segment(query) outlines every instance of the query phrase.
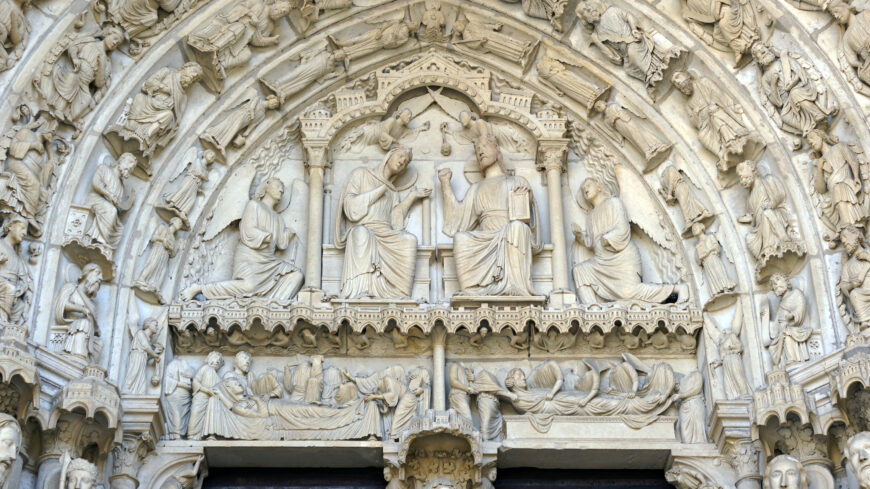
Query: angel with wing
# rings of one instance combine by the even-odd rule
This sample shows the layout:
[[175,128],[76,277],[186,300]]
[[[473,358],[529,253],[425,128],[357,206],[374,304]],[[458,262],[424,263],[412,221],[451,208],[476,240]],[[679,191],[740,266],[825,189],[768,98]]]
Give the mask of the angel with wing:
[[206,299],[224,299],[244,297],[252,297],[281,300],[288,300],[294,297],[301,287],[303,280],[303,272],[291,262],[287,261],[278,254],[279,250],[288,249],[295,236],[295,232],[290,229],[276,209],[284,194],[284,184],[278,177],[270,177],[259,189],[253,197],[248,200],[240,217],[239,230],[239,239],[233,258],[232,279],[208,284],[193,284],[181,292],[181,299],[185,301],[192,300],[201,293]]
[[[419,133],[428,130],[430,126],[428,121],[416,128],[411,129],[407,126],[413,118],[427,108],[432,102],[431,97],[427,94],[410,101],[412,105],[403,104],[396,112],[382,121],[365,124],[352,130],[342,142],[341,147],[343,151],[350,151],[353,147],[359,151],[370,145],[377,145],[384,151],[388,151],[394,144],[398,144],[400,140],[413,141]],[[413,102],[420,99],[425,99],[422,106]]]
[[574,266],[573,275],[580,299],[584,303],[629,300],[664,304],[673,294],[677,294],[677,302],[688,301],[688,286],[682,283],[648,283],[643,281],[641,257],[638,247],[632,240],[632,222],[663,247],[667,247],[668,239],[658,220],[658,214],[648,205],[629,206],[633,200],[645,195],[644,190],[625,192],[622,198],[612,195],[596,178],[587,178],[581,186],[581,200],[591,207],[586,217],[586,230],[574,224],[575,238],[579,243],[593,251],[592,257]]
[[122,391],[128,394],[141,395],[146,393],[147,380],[147,368],[149,361],[153,360],[155,368],[160,361],[164,346],[158,343],[152,343],[152,339],[157,335],[160,328],[157,318],[150,317],[145,319],[141,328],[136,327],[135,322],[128,322],[128,328],[132,338],[129,352],[125,378]]
[[[526,138],[521,135],[516,127],[512,126],[496,124],[482,119],[476,114],[467,110],[462,110],[458,115],[458,119],[463,129],[458,136],[472,143],[481,137],[494,137],[499,145],[512,153],[519,153],[528,152],[529,150]],[[446,104],[440,104],[443,108]]]
[[717,355],[711,363],[711,367],[716,368],[722,367],[725,395],[728,400],[737,399],[751,394],[751,390],[748,385],[743,364],[743,348],[740,336],[743,325],[743,316],[742,309],[738,307],[732,320],[730,327],[721,330],[706,313],[704,330],[707,334],[711,343],[716,349]]

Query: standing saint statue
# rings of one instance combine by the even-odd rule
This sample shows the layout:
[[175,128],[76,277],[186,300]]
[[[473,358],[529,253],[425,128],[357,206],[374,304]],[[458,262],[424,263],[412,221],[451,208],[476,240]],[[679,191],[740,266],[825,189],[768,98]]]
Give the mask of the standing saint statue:
[[604,301],[631,300],[656,303],[663,303],[673,294],[677,294],[677,302],[688,300],[688,287],[684,284],[643,283],[641,256],[636,244],[632,240],[631,224],[621,198],[609,194],[596,179],[588,178],[581,184],[582,200],[592,207],[586,217],[586,230],[574,225],[575,239],[593,251],[593,257],[575,265],[573,271],[575,283],[581,302],[588,304]]
[[853,7],[847,2],[840,0],[833,0],[828,5],[827,9],[844,30],[841,34],[840,43],[840,55],[855,72],[858,79],[866,85],[870,85],[870,10],[862,9],[853,14]]
[[294,297],[301,287],[303,279],[302,273],[293,263],[285,261],[277,252],[288,248],[296,234],[286,226],[282,217],[275,209],[284,194],[284,184],[276,177],[271,177],[261,188],[252,199],[247,202],[239,225],[240,239],[234,253],[232,279],[209,284],[194,284],[181,292],[181,300],[189,301],[201,293],[207,300],[252,297],[281,300],[288,300]]
[[858,228],[849,226],[841,232],[841,239],[848,258],[842,264],[839,282],[839,290],[845,300],[850,317],[847,326],[853,334],[870,327],[870,251],[865,247],[863,234]]
[[151,236],[148,254],[133,286],[137,291],[142,293],[149,302],[163,303],[163,299],[160,293],[168,267],[170,258],[175,255],[175,233],[183,227],[183,221],[177,217],[173,217],[168,225],[160,223]]
[[82,271],[77,281],[68,283],[63,286],[56,298],[54,307],[56,324],[68,326],[66,338],[63,348],[64,352],[70,355],[88,360],[97,361],[98,353],[94,347],[94,338],[100,335],[99,329],[96,318],[97,307],[94,301],[99,290],[103,279],[102,271],[98,265],[90,263],[82,267]]
[[692,232],[697,241],[695,248],[698,261],[704,271],[708,284],[712,300],[718,296],[731,292],[736,288],[737,284],[729,275],[721,255],[721,245],[715,235],[711,233],[705,233],[705,225],[699,222],[692,225]]
[[25,260],[20,253],[20,246],[26,235],[28,227],[27,221],[22,216],[12,215],[3,223],[3,237],[0,241],[0,325],[11,324],[25,326],[33,297],[34,290],[32,277]]
[[417,244],[416,236],[404,230],[408,211],[415,201],[430,196],[431,189],[415,188],[402,199],[399,193],[405,189],[397,186],[412,158],[411,150],[401,146],[394,146],[377,169],[357,168],[348,177],[339,199],[334,230],[336,247],[345,249],[341,296],[345,298],[401,298],[410,296],[414,279]]
[[479,181],[473,182],[462,201],[457,201],[450,184],[452,172],[445,168],[438,170],[445,210],[443,232],[454,240],[453,247],[461,295],[497,296],[501,295],[536,296],[531,280],[532,255],[541,249],[538,210],[528,181],[524,177],[508,175],[504,167],[502,154],[494,137],[486,136],[475,141],[475,152],[478,166],[483,178]]
[[775,366],[783,368],[810,360],[806,343],[812,334],[812,327],[803,324],[806,318],[806,299],[802,290],[793,288],[787,276],[781,273],[775,273],[770,278],[770,285],[775,295],[780,298],[776,313],[776,319],[768,318],[769,312],[768,308],[762,307],[762,323],[767,325],[770,341],[768,350]]
[[157,319],[152,317],[145,320],[140,328],[130,325],[132,337],[127,363],[127,369],[122,391],[127,394],[140,395],[145,394],[148,382],[147,373],[148,360],[153,360],[156,365],[163,351],[162,345],[152,344],[152,340],[159,327]]
[[123,232],[123,225],[118,215],[132,207],[133,198],[132,193],[126,187],[125,182],[137,163],[136,157],[129,153],[123,153],[113,165],[100,164],[92,178],[90,191],[84,204],[92,210],[93,218],[86,233],[93,243],[101,244],[113,250],[117,247]]
[[217,351],[208,352],[205,363],[197,371],[192,380],[192,396],[187,433],[189,440],[199,440],[203,438],[209,406],[213,402],[221,402],[215,396],[221,380],[218,372],[224,363],[222,355]]
[[751,396],[752,392],[746,378],[743,362],[743,347],[740,337],[743,326],[743,315],[742,308],[737,307],[730,328],[720,329],[706,314],[704,330],[709,336],[718,355],[709,364],[714,368],[722,368],[723,373],[725,397],[730,400]]
[[813,129],[807,135],[807,140],[810,147],[814,170],[813,174],[815,191],[828,198],[833,211],[826,216],[831,225],[838,231],[849,226],[864,227],[864,223],[868,216],[867,200],[863,182],[869,176],[866,161],[859,157],[860,148],[843,142],[819,129]]
[[183,229],[189,228],[189,215],[193,208],[203,182],[207,181],[210,165],[217,159],[214,151],[207,149],[202,154],[201,158],[193,158],[189,162],[180,183],[173,191],[163,194],[163,204],[155,207],[156,212],[166,221],[171,222],[172,217],[179,217],[183,223]]
[[167,427],[168,436],[170,440],[176,440],[186,436],[189,422],[191,405],[192,378],[188,364],[184,360],[177,358],[167,365],[163,387],[163,391],[166,401],[165,405],[166,409]]
[[668,157],[673,147],[673,143],[661,141],[657,135],[655,129],[644,122],[646,118],[627,109],[616,103],[609,103],[599,99],[594,104],[593,109],[603,115],[605,126],[610,129],[611,134],[621,146],[626,139],[642,153],[646,162],[643,171],[648,172],[653,170]]

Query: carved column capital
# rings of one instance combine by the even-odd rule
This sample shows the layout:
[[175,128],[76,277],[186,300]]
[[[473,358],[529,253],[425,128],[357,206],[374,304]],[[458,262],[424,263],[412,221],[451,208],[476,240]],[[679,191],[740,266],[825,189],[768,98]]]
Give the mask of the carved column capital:
[[139,481],[136,476],[144,458],[155,447],[154,440],[149,432],[137,434],[125,434],[122,443],[113,450],[113,461],[112,474],[109,478],[111,489],[136,489],[139,485]]
[[307,169],[319,168],[323,169],[331,167],[331,161],[329,157],[329,139],[325,138],[303,138],[302,143],[304,150],[304,163]]
[[538,142],[538,155],[536,165],[538,170],[542,171],[557,170],[561,173],[566,171],[566,156],[568,152],[570,140],[565,138],[551,138],[547,139],[540,139]]
[[760,470],[759,460],[760,442],[747,438],[731,441],[726,448],[725,452],[728,462],[737,474],[737,483],[747,479],[760,481],[762,477]]

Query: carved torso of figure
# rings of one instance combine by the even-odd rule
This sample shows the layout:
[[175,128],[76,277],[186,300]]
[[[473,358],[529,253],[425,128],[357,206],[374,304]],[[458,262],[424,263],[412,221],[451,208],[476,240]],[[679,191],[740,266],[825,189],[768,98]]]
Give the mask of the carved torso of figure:
[[699,138],[705,148],[717,155],[721,161],[726,160],[729,155],[742,153],[745,145],[749,139],[750,131],[745,125],[738,106],[731,101],[713,82],[706,78],[700,78],[694,82],[694,95],[690,98],[688,103],[692,122],[698,130]]
[[835,224],[839,230],[852,225],[862,225],[867,216],[867,211],[864,205],[863,185],[861,179],[861,163],[855,153],[848,144],[841,141],[829,146],[826,142],[820,141],[821,151],[814,157],[816,168],[816,185],[817,191],[826,192],[836,209]]
[[765,175],[756,177],[751,189],[747,205],[754,229],[747,234],[746,239],[747,245],[750,251],[756,259],[764,260],[769,256],[774,256],[781,253],[789,244],[796,240],[797,236],[792,224],[790,213],[786,207],[786,191],[781,181],[773,175]]
[[586,109],[590,109],[599,98],[603,98],[609,90],[609,87],[596,87],[585,82],[569,71],[563,63],[556,59],[546,55],[538,61],[536,66],[539,76],[544,80],[569,97],[573,99]]
[[842,37],[842,45],[845,56],[850,65],[857,70],[858,78],[866,84],[870,84],[870,42],[870,10],[862,10],[849,16],[848,24]]
[[123,225],[119,218],[119,207],[123,205],[127,197],[127,193],[119,166],[99,165],[91,181],[91,190],[84,204],[91,208],[94,218],[87,233],[93,241],[107,245],[114,249],[120,240],[123,230]]
[[747,383],[744,371],[742,360],[743,347],[739,337],[731,330],[725,330],[722,335],[719,346],[719,352],[722,362],[726,395],[732,399],[746,395],[751,392]]
[[848,227],[840,235],[846,251],[845,256],[849,257],[842,265],[839,283],[841,293],[848,298],[848,305],[851,306],[852,319],[862,330],[870,324],[870,251],[863,246],[862,228]]
[[201,184],[208,180],[208,169],[202,159],[195,159],[190,162],[186,171],[178,187],[171,193],[164,194],[164,200],[168,206],[178,211],[183,220],[187,220],[190,213],[193,209],[199,190]]
[[606,103],[603,112],[605,123],[616,131],[622,137],[629,140],[635,147],[643,153],[648,162],[654,160],[659,161],[665,157],[672,145],[661,141],[656,135],[654,131],[644,125],[637,117],[617,103]]
[[110,0],[109,12],[124,28],[127,33],[132,39],[140,36],[145,37],[151,28],[158,23],[158,9],[168,12],[173,12],[186,1],[184,0]]
[[7,159],[3,167],[3,171],[10,173],[14,176],[14,185],[7,184],[6,192],[11,195],[3,195],[3,205],[8,206],[31,222],[39,215],[48,197],[45,188],[48,182],[46,178],[46,166],[49,161],[49,152],[45,144],[53,137],[55,124],[49,123],[47,119],[40,118],[17,130],[9,144]]
[[27,265],[19,250],[20,244],[26,234],[27,226],[26,222],[19,217],[7,224],[7,235],[0,242],[0,324],[26,325],[33,294],[33,281]]
[[803,325],[806,313],[806,300],[802,291],[795,289],[790,289],[783,296],[777,308],[775,323],[771,323],[771,333],[772,339],[769,349],[775,364],[786,367],[790,365],[810,360],[806,343],[812,334],[812,330],[809,326]]
[[94,299],[99,288],[102,277],[100,269],[91,264],[84,268],[83,274],[78,283],[68,283],[63,286],[56,299],[55,306],[55,315],[57,323],[68,325],[67,335],[63,350],[67,353],[74,356],[87,359],[94,353],[92,348],[93,338],[100,335],[96,319],[97,308]]
[[743,54],[748,52],[753,43],[759,39],[759,29],[755,6],[751,0],[687,0],[683,13],[684,17],[690,22],[690,26],[696,25],[700,28],[691,29],[707,43],[719,49],[729,49],[735,56],[735,62],[739,61]]
[[8,70],[15,64],[25,50],[30,31],[30,25],[21,8],[17,0],[0,0],[0,36],[0,71]]

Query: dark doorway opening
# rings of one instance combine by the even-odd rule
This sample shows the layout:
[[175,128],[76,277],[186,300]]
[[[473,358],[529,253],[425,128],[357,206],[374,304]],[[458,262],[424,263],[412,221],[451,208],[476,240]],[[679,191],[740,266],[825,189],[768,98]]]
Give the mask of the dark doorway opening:
[[499,469],[495,483],[496,489],[674,489],[665,479],[663,470],[570,470],[519,468]]

